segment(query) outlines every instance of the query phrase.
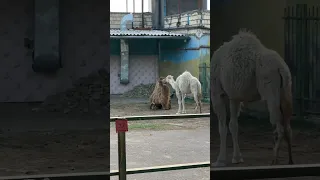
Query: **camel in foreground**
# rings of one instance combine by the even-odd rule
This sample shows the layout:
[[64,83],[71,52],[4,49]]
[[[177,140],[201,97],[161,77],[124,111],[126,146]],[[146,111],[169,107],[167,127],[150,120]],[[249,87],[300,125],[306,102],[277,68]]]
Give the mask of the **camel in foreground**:
[[292,136],[290,121],[292,113],[292,83],[290,71],[287,65],[278,53],[270,49],[266,48],[254,34],[245,30],[240,30],[238,34],[234,35],[231,41],[225,43],[214,52],[211,61],[211,91],[212,105],[219,121],[220,147],[220,151],[217,160],[213,165],[214,167],[221,166],[226,166],[226,159],[227,155],[226,148],[227,124],[227,108],[230,108],[230,118],[229,127],[233,143],[233,154],[232,163],[241,163],[243,161],[238,142],[238,118],[241,107],[241,103],[245,103],[262,100],[266,101],[270,117],[270,121],[274,129],[274,156],[272,164],[278,164],[278,157],[281,140],[284,138],[288,145],[289,164],[293,164],[291,148]]
[[[174,79],[172,75],[168,75],[164,80],[166,82],[170,84],[175,91],[176,96],[177,96],[179,108],[177,113],[175,114],[186,113],[185,106],[185,101],[186,94],[193,94],[194,100],[196,103],[195,111],[199,108],[200,113],[202,113],[201,100],[201,84],[197,78],[191,75],[191,73],[187,71],[186,71],[181,74],[181,75],[177,77],[176,82]],[[181,111],[181,107],[182,105],[182,109]]]

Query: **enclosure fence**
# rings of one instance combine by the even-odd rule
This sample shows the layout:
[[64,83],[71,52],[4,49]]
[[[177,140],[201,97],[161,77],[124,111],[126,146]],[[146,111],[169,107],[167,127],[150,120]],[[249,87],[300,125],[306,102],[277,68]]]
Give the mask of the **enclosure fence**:
[[[125,178],[127,174],[136,174],[156,172],[168,171],[188,169],[206,167],[210,167],[210,161],[204,162],[200,162],[181,164],[168,165],[162,166],[146,167],[142,168],[126,169],[126,163],[121,161],[119,164],[119,170],[114,170],[103,172],[72,173],[62,174],[52,174],[36,175],[14,176],[10,176],[0,177],[0,180],[93,180],[91,179],[98,180],[104,180],[111,176],[120,176],[123,171],[125,176],[121,176]],[[125,119],[129,121],[150,120],[154,120],[177,119],[182,119],[199,118],[210,117],[210,113],[204,113],[200,114],[193,114],[171,115],[157,115],[139,116],[117,117],[111,117],[109,121],[114,122],[119,119]],[[118,135],[118,141],[124,141],[124,142],[117,142],[120,144],[125,144],[125,137],[120,139]],[[121,156],[127,157],[125,153]],[[122,147],[118,147],[118,149]]]
[[208,102],[210,101],[210,66],[205,63],[201,63],[199,66],[199,80],[202,86],[202,91],[203,101]]
[[[211,175],[211,179],[218,180],[224,180],[229,178],[237,180],[254,179],[279,178],[295,177],[316,176],[320,176],[320,164],[300,164],[298,165],[289,165],[267,166],[245,167],[235,167],[213,168],[210,169]],[[119,171],[113,170],[110,172],[95,172],[77,173],[55,174],[34,175],[14,176],[10,176],[0,177],[0,180],[93,180],[91,179],[100,180],[104,180],[111,176],[116,176],[120,174]],[[125,174],[135,174],[156,172],[178,170],[195,168],[208,167],[210,166],[210,162],[197,162],[195,163],[179,164],[163,166],[159,166],[142,168],[129,169],[125,169]],[[176,119],[197,118],[210,117],[210,113],[205,113],[201,114],[195,114],[173,115],[166,115],[156,116],[152,115],[146,116],[114,117],[111,118],[111,123],[118,119],[126,119],[130,121],[147,120],[153,120]]]
[[295,114],[301,117],[309,115],[320,115],[320,83],[318,83],[320,76],[320,68],[319,53],[320,43],[319,45],[320,37],[320,7],[316,6],[308,7],[307,4],[298,4],[295,6],[288,6],[284,11],[284,27],[285,55],[285,59],[291,71],[293,84],[294,110]]
[[244,167],[235,167],[215,168],[211,168],[211,174],[210,178],[216,180],[227,180],[225,179],[242,180],[257,179],[282,178],[299,177],[302,179],[301,177],[314,176],[320,176],[320,164],[300,164],[298,165],[280,165],[266,166]]

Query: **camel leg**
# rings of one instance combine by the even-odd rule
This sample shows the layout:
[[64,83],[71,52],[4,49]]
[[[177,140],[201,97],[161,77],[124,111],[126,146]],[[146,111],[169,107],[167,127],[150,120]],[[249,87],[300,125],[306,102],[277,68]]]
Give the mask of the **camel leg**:
[[284,133],[284,138],[287,143],[288,153],[289,159],[288,164],[294,164],[292,157],[292,131],[290,121],[290,119],[292,115],[292,96],[290,92],[289,92],[285,94],[282,91],[281,98],[281,112],[283,117]]
[[229,126],[230,132],[232,136],[233,146],[233,156],[232,163],[234,163],[235,164],[244,162],[240,151],[238,139],[238,119],[240,107],[240,103],[241,102],[237,101],[230,100],[230,119]]
[[[197,111],[198,107],[199,107],[199,103],[198,96],[197,94],[193,93],[195,103],[196,103],[195,111]],[[201,113],[201,112],[200,111],[200,113]]]
[[198,103],[200,115],[202,112],[202,105],[200,96],[198,94]]
[[182,104],[182,113],[185,114],[186,114],[185,105],[185,99],[186,95],[182,95],[182,102],[181,100]]
[[294,164],[292,156],[292,131],[290,125],[285,125],[284,130],[285,134],[284,132],[284,138],[287,143],[288,149],[289,160],[288,164]]
[[182,101],[181,103],[182,99],[181,101],[182,97],[181,99],[182,95],[178,92],[176,92],[176,96],[178,100],[178,112],[175,114],[180,114],[181,112],[181,105]]
[[269,112],[270,117],[270,121],[272,125],[275,129],[274,134],[274,158],[272,162],[272,165],[275,165],[279,163],[278,157],[279,155],[279,151],[280,145],[284,135],[284,129],[282,121],[282,115],[280,107],[280,96],[278,91],[275,90],[268,92],[271,93],[268,97],[267,95],[267,104]]
[[276,72],[272,71],[262,75],[259,84],[259,91],[261,96],[265,100],[266,100],[269,113],[269,118],[273,128],[275,129],[274,134],[274,141],[273,158],[272,165],[278,164],[279,162],[278,158],[279,154],[279,151],[282,140],[284,136],[284,127],[283,118],[281,110],[281,76]]
[[195,111],[197,112],[198,107],[201,115],[202,112],[201,101],[198,94],[193,93],[194,97],[194,100],[196,104]]
[[227,103],[225,98],[220,95],[217,95],[212,97],[212,102],[213,108],[217,116],[218,120],[219,127],[220,143],[220,149],[218,157],[216,162],[212,164],[212,166],[217,167],[222,166],[226,166],[226,160],[227,156],[226,147],[227,129],[226,120],[227,116],[226,111]]

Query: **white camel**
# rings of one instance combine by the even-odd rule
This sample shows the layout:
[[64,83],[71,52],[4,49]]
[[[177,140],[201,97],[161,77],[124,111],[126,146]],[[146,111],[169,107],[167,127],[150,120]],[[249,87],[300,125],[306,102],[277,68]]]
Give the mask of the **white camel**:
[[217,160],[213,165],[214,167],[219,166],[226,166],[226,159],[227,155],[226,148],[227,126],[227,114],[226,108],[230,108],[230,118],[229,127],[233,143],[233,154],[232,163],[241,163],[243,161],[238,142],[238,119],[240,108],[240,103],[245,103],[262,100],[266,101],[270,117],[270,121],[274,129],[274,156],[272,164],[278,164],[279,147],[283,136],[288,145],[289,164],[293,164],[291,148],[292,135],[290,120],[292,113],[292,93],[291,89],[292,83],[290,71],[285,62],[278,53],[265,47],[253,33],[245,30],[240,30],[238,34],[234,35],[231,41],[225,43],[218,49],[214,53],[211,60],[211,91],[212,105],[219,121],[220,147],[220,151]]
[[[186,113],[185,106],[185,101],[186,94],[193,94],[194,100],[196,102],[196,106],[195,109],[196,111],[199,107],[200,113],[202,113],[201,100],[201,84],[197,78],[193,76],[190,72],[186,71],[176,78],[176,82],[174,79],[172,75],[169,75],[163,80],[170,84],[175,91],[176,96],[177,96],[179,108],[177,114],[184,113]],[[182,107],[182,112],[181,109],[181,105]]]

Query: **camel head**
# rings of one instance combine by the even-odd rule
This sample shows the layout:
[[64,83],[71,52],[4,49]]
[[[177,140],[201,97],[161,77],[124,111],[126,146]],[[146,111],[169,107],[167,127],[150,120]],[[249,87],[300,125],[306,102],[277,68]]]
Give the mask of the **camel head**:
[[171,83],[174,82],[174,77],[172,75],[168,75],[165,79],[162,80],[167,83]]
[[162,85],[167,85],[167,82],[166,82],[164,77],[160,77],[158,81],[159,84]]

